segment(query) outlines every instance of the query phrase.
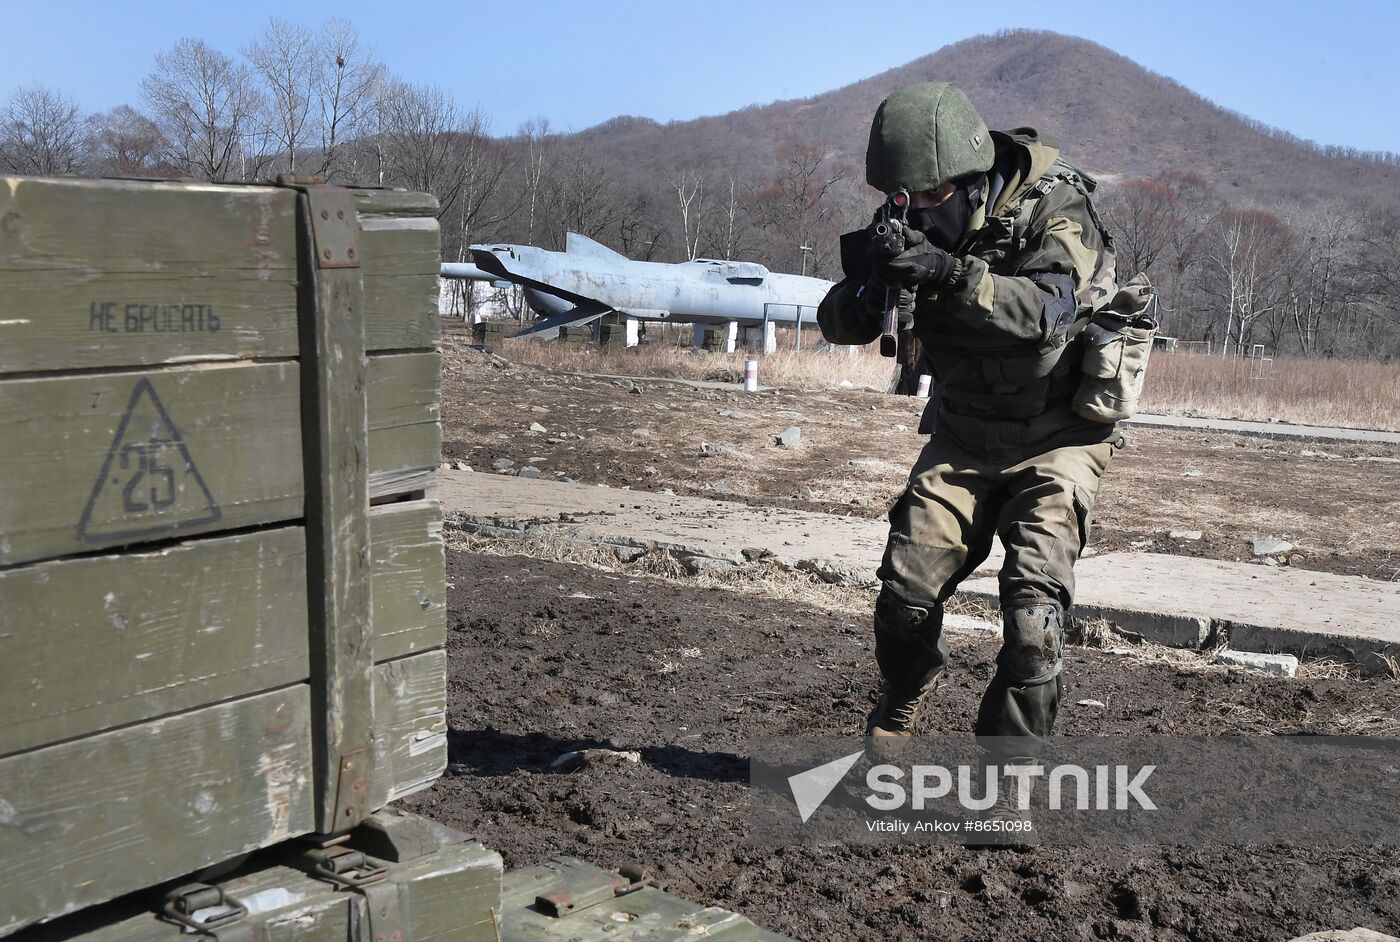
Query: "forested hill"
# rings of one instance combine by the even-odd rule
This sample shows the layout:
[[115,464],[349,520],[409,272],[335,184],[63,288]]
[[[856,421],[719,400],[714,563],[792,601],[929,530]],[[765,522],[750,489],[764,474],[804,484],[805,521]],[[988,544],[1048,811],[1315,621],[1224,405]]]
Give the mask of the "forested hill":
[[894,90],[918,81],[950,81],[963,87],[993,129],[1031,125],[1057,138],[1067,157],[1090,172],[1111,177],[1149,177],[1167,171],[1191,171],[1208,179],[1224,199],[1249,201],[1336,199],[1371,201],[1400,199],[1400,161],[1375,159],[1337,148],[1323,149],[1219,107],[1178,84],[1094,42],[1050,32],[1019,30],[968,39],[863,81],[807,99],[782,101],[713,117],[662,125],[648,119],[618,118],[574,135],[601,155],[667,173],[683,165],[718,166],[761,174],[773,166],[778,146],[793,139],[820,145],[835,157],[860,167],[871,115],[881,99]]

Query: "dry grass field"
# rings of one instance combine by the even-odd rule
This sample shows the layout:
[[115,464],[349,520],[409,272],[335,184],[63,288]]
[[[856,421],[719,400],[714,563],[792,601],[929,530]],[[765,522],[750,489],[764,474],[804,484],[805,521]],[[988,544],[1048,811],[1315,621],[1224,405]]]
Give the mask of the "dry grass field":
[[[1240,360],[1202,354],[1154,352],[1141,406],[1142,412],[1299,423],[1400,431],[1400,364],[1370,360],[1312,359]],[[691,348],[689,327],[660,329],[653,326],[651,341],[633,349],[610,351],[528,340],[506,340],[501,351],[511,361],[553,370],[740,382],[747,353],[717,354]],[[780,331],[778,353],[759,359],[759,380],[762,385],[816,389],[849,386],[881,392],[888,388],[895,372],[890,360],[880,357],[874,345],[859,348],[850,356],[849,348],[819,349],[816,331],[804,330],[803,349],[796,351],[792,331]]]
[[1142,406],[1144,412],[1279,421],[1395,431],[1400,429],[1400,364],[1371,360],[1339,359],[1278,359],[1270,362],[1223,358],[1196,353],[1157,353],[1151,358]]

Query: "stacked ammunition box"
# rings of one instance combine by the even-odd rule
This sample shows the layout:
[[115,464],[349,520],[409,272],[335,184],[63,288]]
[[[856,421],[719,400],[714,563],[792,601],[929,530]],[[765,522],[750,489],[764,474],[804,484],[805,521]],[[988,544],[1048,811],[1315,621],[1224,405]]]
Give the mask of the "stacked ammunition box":
[[606,349],[613,350],[626,349],[627,340],[625,324],[603,324],[598,327],[598,336],[600,345]]
[[305,834],[347,832],[390,801],[431,784],[445,766],[445,580],[439,508],[422,497],[440,460],[436,280],[439,255],[435,200],[414,194],[317,186],[232,186],[10,178],[0,188],[0,430],[10,445],[0,452],[0,897],[0,935]]
[[487,346],[496,346],[508,336],[507,328],[512,325],[504,321],[482,321],[473,326],[473,334],[474,340],[477,344]]
[[583,326],[564,326],[559,328],[558,341],[572,347],[580,347],[591,341],[592,329],[591,325]]

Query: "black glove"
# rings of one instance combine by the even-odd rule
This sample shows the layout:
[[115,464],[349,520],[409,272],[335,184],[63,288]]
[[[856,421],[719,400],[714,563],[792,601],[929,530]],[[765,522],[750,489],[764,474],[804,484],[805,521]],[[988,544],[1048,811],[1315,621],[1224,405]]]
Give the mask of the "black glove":
[[886,308],[887,286],[877,278],[871,275],[866,281],[862,290],[861,297],[867,313],[876,318],[882,318]]
[[891,290],[876,277],[873,276],[866,281],[860,297],[868,314],[877,319],[882,319],[887,309],[887,303],[895,303],[903,313],[908,314],[912,309],[915,300],[913,291],[906,289],[895,289],[893,293],[887,293]]
[[931,244],[921,231],[905,227],[905,250],[896,256],[890,257],[878,251],[871,251],[870,256],[871,266],[875,276],[887,284],[910,288],[927,283],[935,288],[944,286],[951,278],[957,269],[956,259],[946,251]]

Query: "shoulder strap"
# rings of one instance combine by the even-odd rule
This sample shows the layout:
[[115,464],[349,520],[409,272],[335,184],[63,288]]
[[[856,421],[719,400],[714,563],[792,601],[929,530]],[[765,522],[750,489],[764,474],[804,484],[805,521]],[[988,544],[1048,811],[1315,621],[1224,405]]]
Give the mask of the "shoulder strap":
[[1091,221],[1098,232],[1104,247],[1101,254],[1099,266],[1090,283],[1080,294],[1079,299],[1081,320],[1106,305],[1116,291],[1116,254],[1111,234],[1098,214],[1090,194],[1098,186],[1095,180],[1062,158],[1058,158],[1022,201],[1011,223],[1011,237],[1018,250],[1024,248],[1028,240],[1026,236],[1038,202],[1060,185],[1071,185],[1083,198]]

